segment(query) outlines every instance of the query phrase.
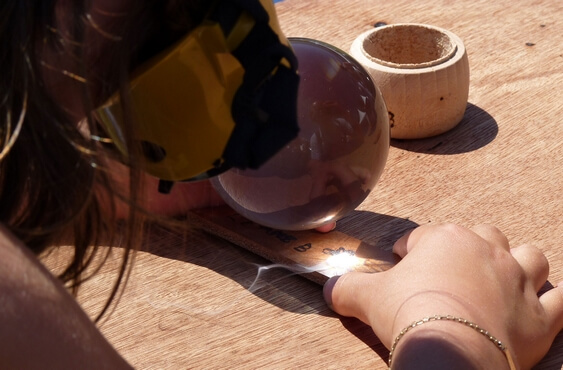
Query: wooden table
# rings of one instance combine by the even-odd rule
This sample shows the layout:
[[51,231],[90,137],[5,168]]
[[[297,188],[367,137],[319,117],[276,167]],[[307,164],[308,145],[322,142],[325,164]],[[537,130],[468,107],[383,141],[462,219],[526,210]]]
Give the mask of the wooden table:
[[[469,226],[479,223],[492,223],[504,231],[513,245],[532,243],[544,251],[551,264],[549,280],[554,285],[563,279],[563,19],[562,1],[408,0],[383,1],[357,0],[286,0],[276,4],[281,24],[287,36],[299,36],[319,39],[347,50],[355,37],[378,22],[393,23],[409,22],[431,24],[450,30],[463,39],[469,55],[471,76],[468,110],[458,128],[438,137],[414,141],[393,141],[386,169],[375,190],[355,212],[338,223],[338,230],[388,250],[393,242],[407,229],[418,224],[452,222]],[[101,324],[101,329],[124,357],[139,369],[223,368],[384,369],[388,353],[369,328],[356,320],[335,316],[323,303],[320,285],[280,269],[264,269],[268,262],[221,239],[196,231],[183,236],[157,229],[147,250],[139,253],[127,287],[112,315]],[[113,281],[118,254],[82,290],[80,300],[89,312],[95,313],[106,299]],[[554,345],[537,369],[561,369],[563,362],[563,335],[559,335]],[[63,248],[60,253],[50,256],[51,262],[60,260],[67,251]]]

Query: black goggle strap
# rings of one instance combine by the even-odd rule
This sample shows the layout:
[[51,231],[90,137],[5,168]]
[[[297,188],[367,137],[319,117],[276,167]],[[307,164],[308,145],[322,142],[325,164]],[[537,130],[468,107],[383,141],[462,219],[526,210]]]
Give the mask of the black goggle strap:
[[[225,34],[229,34],[243,11],[247,12],[255,19],[255,24],[245,39],[231,52],[244,68],[245,72],[242,84],[236,92],[231,109],[235,127],[224,151],[223,156],[227,166],[239,168],[257,168],[269,159],[295,137],[299,130],[297,122],[297,97],[299,81],[297,70],[297,59],[291,48],[281,43],[279,36],[269,25],[269,15],[257,0],[227,0],[219,2],[210,18],[220,24]],[[289,66],[283,64],[284,59]]]

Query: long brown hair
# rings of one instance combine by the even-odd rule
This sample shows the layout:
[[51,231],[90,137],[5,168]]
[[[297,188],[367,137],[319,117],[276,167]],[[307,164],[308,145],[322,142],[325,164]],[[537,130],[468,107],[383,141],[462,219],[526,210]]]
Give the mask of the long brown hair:
[[[145,215],[135,206],[129,207],[128,217],[121,228],[116,220],[114,196],[112,180],[105,168],[106,159],[114,153],[94,138],[104,135],[88,113],[79,126],[45,85],[45,71],[57,71],[81,85],[81,100],[85,111],[89,112],[115,91],[121,91],[123,102],[127,101],[127,84],[130,72],[139,64],[174,41],[200,21],[205,11],[204,1],[158,0],[130,1],[128,12],[108,15],[115,17],[115,22],[103,31],[107,39],[96,58],[85,41],[89,32],[99,32],[91,21],[92,1],[58,0],[3,0],[0,4],[0,129],[0,220],[38,256],[50,247],[67,243],[74,245],[74,257],[59,277],[74,294],[85,279],[85,272],[102,246],[123,246],[122,264],[108,302],[99,317],[103,315],[127,274],[130,263],[130,251],[135,250],[140,243]],[[141,158],[134,142],[130,140],[128,158],[129,177],[128,202],[136,205],[140,192]],[[64,55],[70,62],[71,68],[45,62],[46,50]],[[134,123],[129,120],[125,126],[126,137],[133,137]],[[109,200],[109,211],[100,207],[100,198],[104,193]],[[64,9],[64,17],[60,17],[60,9]]]

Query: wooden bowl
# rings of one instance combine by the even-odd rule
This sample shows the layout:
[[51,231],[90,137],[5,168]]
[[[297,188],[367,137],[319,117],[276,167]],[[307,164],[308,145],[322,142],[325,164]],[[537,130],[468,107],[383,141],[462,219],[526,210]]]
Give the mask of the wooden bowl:
[[445,132],[456,126],[462,119],[467,105],[469,86],[469,64],[465,47],[461,39],[450,31],[433,26],[421,24],[395,24],[369,30],[356,38],[351,47],[351,55],[361,63],[368,71],[381,91],[389,112],[392,138],[403,139],[414,139],[434,136]]

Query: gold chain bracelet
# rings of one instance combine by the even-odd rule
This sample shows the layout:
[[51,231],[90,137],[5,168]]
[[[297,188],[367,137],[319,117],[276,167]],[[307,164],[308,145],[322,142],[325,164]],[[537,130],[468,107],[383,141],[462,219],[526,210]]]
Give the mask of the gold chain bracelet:
[[429,322],[444,320],[456,322],[460,323],[473,329],[487,338],[494,343],[496,347],[503,352],[509,364],[510,370],[517,370],[510,351],[502,342],[490,334],[490,333],[474,323],[465,319],[448,315],[436,315],[434,316],[426,317],[418,321],[415,321],[400,331],[400,332],[394,340],[391,347],[389,355],[388,364],[389,369],[391,369],[393,355],[395,351],[397,344],[404,335],[412,329]]

